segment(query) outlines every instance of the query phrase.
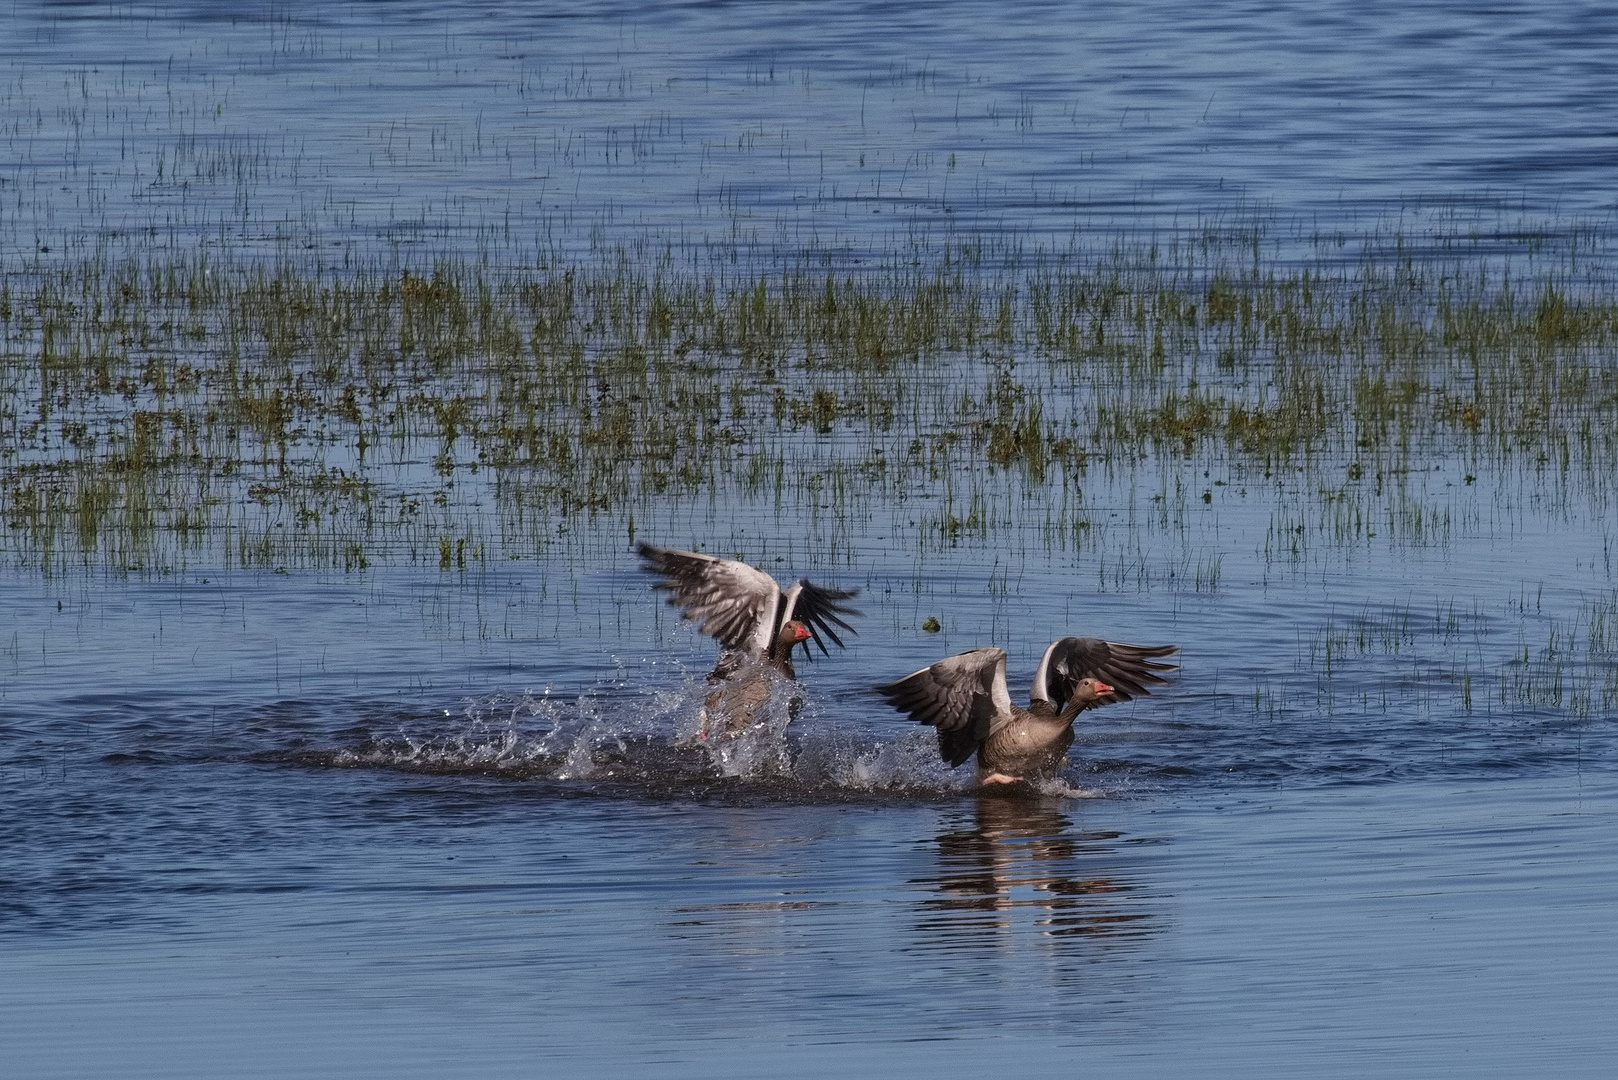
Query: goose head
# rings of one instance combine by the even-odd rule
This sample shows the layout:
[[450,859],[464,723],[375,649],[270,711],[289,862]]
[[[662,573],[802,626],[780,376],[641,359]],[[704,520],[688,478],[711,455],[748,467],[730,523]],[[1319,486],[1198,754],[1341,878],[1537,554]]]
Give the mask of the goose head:
[[1068,704],[1068,709],[1076,712],[1097,704],[1115,692],[1115,688],[1093,677],[1087,677],[1080,680],[1075,684],[1072,696]]
[[806,641],[812,636],[808,627],[804,622],[797,620],[788,620],[783,623],[777,636],[776,643],[780,655],[788,655],[793,647],[798,644]]

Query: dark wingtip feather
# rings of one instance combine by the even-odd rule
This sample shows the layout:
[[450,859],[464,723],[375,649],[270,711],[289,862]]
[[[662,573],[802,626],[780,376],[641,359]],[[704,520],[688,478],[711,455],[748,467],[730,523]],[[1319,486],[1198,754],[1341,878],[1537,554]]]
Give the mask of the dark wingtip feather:
[[[810,630],[811,639],[825,656],[830,653],[821,637],[822,633],[841,649],[847,647],[837,629],[857,637],[857,631],[840,616],[863,616],[862,612],[841,602],[858,594],[858,589],[846,590],[816,586],[805,577],[797,582],[801,591],[794,617],[801,619]],[[807,640],[804,644],[805,656],[811,655]]]
[[798,583],[808,588],[814,588],[830,600],[839,600],[851,599],[859,595],[860,590],[856,588],[848,590],[821,586],[816,586],[806,578],[800,578]]
[[673,553],[668,549],[659,548],[644,541],[638,541],[635,546],[635,551],[638,557],[648,564],[646,568],[662,571],[667,563],[667,556]]
[[876,685],[872,688],[890,704],[899,705],[901,700],[907,696],[910,690],[907,684],[908,679],[902,679],[889,683]]

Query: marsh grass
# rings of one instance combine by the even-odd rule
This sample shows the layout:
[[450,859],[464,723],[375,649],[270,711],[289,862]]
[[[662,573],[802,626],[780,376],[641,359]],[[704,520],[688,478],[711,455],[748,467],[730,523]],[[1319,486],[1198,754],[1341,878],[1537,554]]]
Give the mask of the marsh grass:
[[[1618,438],[1618,373],[1605,359],[1618,331],[1618,304],[1592,290],[1491,278],[1484,267],[1233,268],[1192,247],[1043,257],[946,244],[930,262],[907,258],[854,274],[801,261],[753,271],[738,261],[627,257],[514,271],[445,261],[428,273],[302,273],[211,261],[94,261],[35,274],[14,268],[0,289],[5,405],[0,414],[0,510],[12,559],[47,568],[76,564],[164,570],[195,562],[260,567],[364,565],[399,558],[449,566],[536,553],[584,525],[619,536],[705,505],[714,518],[734,511],[805,520],[843,544],[873,527],[906,534],[917,547],[1015,543],[1079,549],[1105,541],[1087,494],[1158,476],[1156,493],[1129,495],[1132,520],[1167,533],[1252,486],[1277,489],[1263,557],[1278,566],[1307,559],[1310,548],[1388,542],[1442,544],[1468,510],[1427,478],[1435,468],[1498,492],[1514,481],[1542,507],[1610,509]],[[1218,566],[1206,552],[1184,577],[1216,588]]]
[[[1523,719],[1584,722],[1612,714],[1618,705],[1618,593],[1610,590],[1584,597],[1565,611],[1550,614],[1516,599],[1490,611],[1474,599],[1468,606],[1445,600],[1426,608],[1367,605],[1356,611],[1334,614],[1301,644],[1296,670],[1313,684],[1313,707],[1328,715],[1386,714],[1390,707],[1407,711],[1414,700],[1418,713],[1503,720]],[[1279,712],[1270,687],[1254,698],[1254,710],[1268,714]]]
[[[676,59],[586,31],[561,66],[482,36],[248,12],[162,62],[95,65],[57,47],[44,17],[0,80],[0,140],[15,159],[0,220],[0,543],[13,563],[166,571],[193,565],[357,568],[402,560],[455,571],[484,562],[617,543],[633,529],[730,541],[740,522],[790,523],[833,562],[869,538],[926,551],[990,547],[1083,553],[1102,588],[1219,588],[1222,552],[1199,541],[1199,521],[1262,504],[1270,516],[1258,553],[1267,570],[1295,574],[1332,551],[1376,544],[1443,545],[1487,515],[1609,512],[1615,435],[1610,230],[1556,221],[1554,229],[1399,208],[1412,230],[1287,224],[1231,206],[1170,225],[1144,205],[1128,227],[1073,216],[1076,192],[1033,183],[1012,202],[1004,162],[937,148],[977,136],[1039,161],[1047,110],[975,73],[901,64],[865,75],[774,65],[693,73]],[[197,35],[195,24],[134,11],[107,14],[108,27],[172,45]],[[338,99],[377,103],[376,123],[330,105]],[[858,130],[835,122],[858,101]]]

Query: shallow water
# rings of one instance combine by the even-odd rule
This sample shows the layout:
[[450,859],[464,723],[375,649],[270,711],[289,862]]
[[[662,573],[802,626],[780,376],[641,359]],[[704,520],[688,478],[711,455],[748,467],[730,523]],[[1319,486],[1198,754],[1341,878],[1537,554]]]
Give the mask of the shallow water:
[[[617,517],[575,519],[576,536],[511,561],[261,574],[180,561],[168,575],[99,567],[0,571],[0,888],[0,1041],[22,1076],[525,1075],[550,1067],[593,1075],[817,1075],[874,1066],[902,1075],[1050,1068],[1127,1075],[1605,1075],[1613,1055],[1617,611],[1611,476],[1441,446],[1363,503],[1372,524],[1334,540],[1314,488],[1329,469],[1123,456],[1084,474],[1086,533],[1052,544],[1012,478],[983,486],[1003,526],[939,536],[912,502],[828,525],[814,505],[677,505],[641,527],[643,539],[768,557],[774,572],[860,588],[865,615],[846,651],[802,665],[803,714],[730,744],[689,745],[714,651],[650,593]],[[1153,235],[1264,218],[1280,244],[1374,246],[1392,237],[1533,258],[1535,237],[1598,227],[1612,204],[1602,121],[1611,98],[1613,18],[1590,7],[1466,16],[1455,7],[1082,7],[964,3],[930,8],[762,4],[587,8],[544,20],[504,6],[282,6],[222,18],[203,6],[15,9],[5,14],[0,238],[7,276],[101,249],[421,265],[449,255],[514,260],[635,242],[725,258],[729,241],[785,257],[812,246],[855,258],[955,229],[1041,245],[1091,231]],[[977,799],[869,686],[980,644],[1007,648],[1015,694],[1050,639],[1069,632],[1183,646],[1181,676],[1155,697],[1087,714],[1058,795]]]
[[1401,234],[1405,245],[1503,245],[1609,223],[1612,205],[1606,111],[1618,77],[1607,62],[1618,21],[1602,4],[1530,5],[1478,15],[1464,4],[993,4],[965,1],[927,5],[791,3],[573,5],[564,13],[485,3],[194,5],[57,5],[11,9],[0,61],[1,143],[13,160],[1,189],[6,254],[91,248],[325,253],[328,264],[388,254],[413,266],[483,252],[575,251],[600,242],[867,251],[943,230],[1011,236],[1044,247],[1121,229],[1170,236],[1274,220],[1306,243],[1357,244],[1369,233]]
[[280,770],[218,766],[159,823],[153,790],[180,778],[152,768],[131,784],[147,823],[109,866],[65,874],[57,887],[81,898],[69,926],[9,940],[4,1005],[10,1030],[30,1033],[8,1053],[19,1075],[211,1075],[527,1075],[548,1067],[624,1076],[654,1066],[673,1075],[812,1075],[876,1064],[907,1076],[980,1067],[1081,1067],[1139,1076],[1192,1067],[1214,1075],[1320,1074],[1602,1075],[1611,1048],[1613,833],[1611,784],[1535,780],[1390,786],[1165,800],[729,806],[704,802],[558,798],[519,784],[354,771],[311,777]]
[[[1184,1066],[1232,1076],[1268,1062],[1277,1072],[1511,1075],[1549,1062],[1568,1075],[1599,1075],[1610,1052],[1614,787],[1611,721],[1425,710],[1399,664],[1348,671],[1351,686],[1389,680],[1388,705],[1330,712],[1311,701],[1262,711],[1231,681],[1273,668],[1287,636],[1326,602],[1315,586],[1274,589],[1286,629],[1195,596],[1097,594],[1091,619],[1186,645],[1186,674],[1158,697],[1098,713],[1084,725],[1064,798],[974,798],[865,687],[959,644],[866,620],[854,649],[805,669],[808,709],[776,742],[730,766],[676,742],[691,728],[709,648],[682,626],[652,627],[657,601],[634,574],[587,574],[579,607],[517,601],[520,576],[375,574],[8,588],[7,607],[18,615],[5,693],[3,997],[9,1028],[34,1034],[13,1056],[25,1075],[272,1075],[522,1074],[541,1061],[611,1076],[656,1066],[679,1075],[814,1074],[876,1062],[907,1075],[979,1065],[1089,1066],[1145,1076]],[[636,600],[622,629],[586,627],[619,591]],[[989,635],[997,614],[966,603],[957,633]],[[1043,580],[1006,602],[1051,613]],[[1278,680],[1281,699],[1313,691],[1308,670]],[[519,626],[508,638],[477,632],[492,610]],[[1035,640],[1026,629],[999,638],[1031,664]],[[1235,618],[1255,629],[1232,641],[1218,633]]]

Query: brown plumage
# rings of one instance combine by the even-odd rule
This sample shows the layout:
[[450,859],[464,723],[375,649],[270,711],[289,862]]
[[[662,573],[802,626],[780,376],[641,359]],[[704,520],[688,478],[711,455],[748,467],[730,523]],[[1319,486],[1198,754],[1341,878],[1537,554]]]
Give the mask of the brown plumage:
[[1048,647],[1036,672],[1027,710],[1012,704],[1006,682],[1006,653],[998,648],[983,648],[952,656],[877,689],[888,702],[917,721],[937,729],[941,756],[953,768],[977,754],[979,783],[1004,783],[1054,775],[1061,767],[1074,738],[1073,723],[1080,711],[1150,693],[1146,687],[1166,683],[1163,673],[1178,669],[1158,660],[1177,652],[1176,646],[1139,646],[1068,636]]
[[670,592],[669,602],[724,647],[708,682],[719,686],[705,701],[704,736],[713,720],[722,716],[727,733],[749,727],[757,709],[767,702],[776,677],[797,678],[791,657],[794,647],[803,643],[806,657],[811,640],[826,655],[825,637],[842,647],[838,631],[855,632],[841,616],[861,614],[846,604],[858,591],[817,587],[804,578],[784,589],[768,574],[741,561],[697,553],[662,549],[641,542],[636,549],[648,570],[664,578],[655,587]]
[[755,657],[739,651],[725,651],[706,681],[717,688],[705,697],[699,736],[706,739],[716,721],[722,720],[726,734],[734,734],[751,726],[757,711],[767,703],[776,684],[780,679],[795,680],[795,672],[790,659],[791,649],[798,643],[809,639],[810,633],[804,623],[789,619],[781,628],[770,650],[764,657]]

